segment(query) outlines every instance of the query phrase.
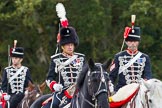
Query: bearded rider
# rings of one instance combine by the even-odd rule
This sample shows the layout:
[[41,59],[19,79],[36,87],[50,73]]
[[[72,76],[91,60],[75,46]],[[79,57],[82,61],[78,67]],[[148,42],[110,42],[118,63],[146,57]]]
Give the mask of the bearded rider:
[[112,84],[116,84],[115,83],[117,79],[117,85],[115,85],[115,91],[117,91],[122,87],[128,84],[135,83],[139,83],[140,79],[142,78],[146,80],[150,80],[148,79],[152,78],[151,65],[149,56],[147,54],[143,53],[140,51],[138,49],[141,39],[140,32],[140,27],[134,27],[134,25],[131,27],[126,27],[125,30],[124,34],[125,42],[127,46],[127,49],[116,54],[114,58],[114,60],[110,68],[110,79]]

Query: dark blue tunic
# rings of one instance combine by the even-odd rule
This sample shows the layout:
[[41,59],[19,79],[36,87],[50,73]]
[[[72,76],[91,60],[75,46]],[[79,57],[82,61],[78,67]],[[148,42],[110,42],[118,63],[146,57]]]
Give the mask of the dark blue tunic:
[[134,83],[138,83],[141,78],[146,79],[150,79],[152,76],[150,60],[149,56],[143,53],[142,54],[132,65],[120,73],[119,74],[119,70],[123,68],[124,65],[128,63],[131,59],[137,55],[138,54],[130,55],[127,51],[123,51],[121,52],[116,54],[114,59],[114,63],[112,65],[110,69],[110,79],[114,85],[114,82],[115,84],[117,77],[118,79],[117,84],[115,88],[115,92],[116,91],[120,88],[127,84]]
[[60,69],[58,69],[61,65],[69,59],[69,58],[65,56],[61,53],[57,54],[53,56],[51,56],[51,63],[49,69],[49,70],[46,81],[48,86],[49,86],[51,90],[53,89],[53,85],[54,83],[52,82],[58,83],[62,84],[64,87],[64,88],[68,87],[76,82],[77,79],[79,74],[82,70],[82,68],[85,63],[85,55],[80,53],[74,53],[75,57],[76,56],[78,57],[72,61],[68,64],[64,66]]
[[9,79],[16,73],[18,69],[17,69],[12,66],[8,66],[10,67],[6,67],[3,72],[2,83],[2,91],[7,93],[9,94],[24,93],[26,87],[28,87],[28,83],[29,81],[33,82],[32,81],[28,67],[26,67],[24,66],[23,70],[8,84]]
[[[63,91],[54,93],[52,103],[49,103],[42,107],[45,108],[49,108],[52,104],[52,108],[58,108],[60,106],[61,108],[68,104],[71,100],[72,97],[66,92],[66,89],[73,84],[75,84],[79,75],[79,74],[82,70],[83,67],[85,63],[85,55],[80,53],[74,53],[74,55],[70,58],[61,53],[60,53],[51,57],[51,64],[49,68],[49,70],[46,81],[47,84],[52,91],[54,91],[53,86],[54,84],[59,83],[63,85]],[[70,59],[73,58],[74,56],[74,59]],[[66,62],[69,61],[71,62]]]
[[[2,83],[2,91],[9,94],[11,96],[9,101],[10,105],[10,108],[16,108],[19,103],[24,97],[25,88],[28,87],[28,82],[30,81],[32,82],[30,74],[28,67],[23,66],[22,65],[20,69],[15,68],[12,66],[8,66],[10,67],[6,67],[3,72]],[[17,73],[19,74],[16,74]]]

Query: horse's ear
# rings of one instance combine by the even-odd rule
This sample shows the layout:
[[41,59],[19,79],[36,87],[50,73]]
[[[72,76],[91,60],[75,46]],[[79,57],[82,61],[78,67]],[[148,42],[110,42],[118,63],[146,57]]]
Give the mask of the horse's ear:
[[45,81],[40,85],[40,89],[43,94],[44,91],[46,86],[46,82]]
[[106,71],[110,65],[112,61],[112,59],[111,59],[107,60],[107,61],[103,63],[103,67]]
[[90,69],[92,69],[95,65],[94,61],[93,61],[91,57],[88,62]]
[[33,85],[31,81],[29,81],[28,84],[29,91],[32,91],[34,88],[34,83]]
[[147,80],[142,79],[142,83],[146,86],[146,88],[150,89],[151,87],[151,86],[148,82]]

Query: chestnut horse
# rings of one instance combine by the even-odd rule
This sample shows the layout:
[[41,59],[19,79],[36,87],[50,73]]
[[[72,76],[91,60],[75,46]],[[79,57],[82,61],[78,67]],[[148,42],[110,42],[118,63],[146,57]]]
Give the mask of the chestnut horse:
[[42,96],[46,86],[46,84],[44,81],[43,83],[39,85],[40,84],[32,84],[30,81],[27,89],[26,89],[24,98],[23,99],[19,104],[17,108],[30,108],[31,104],[38,98],[41,96]]

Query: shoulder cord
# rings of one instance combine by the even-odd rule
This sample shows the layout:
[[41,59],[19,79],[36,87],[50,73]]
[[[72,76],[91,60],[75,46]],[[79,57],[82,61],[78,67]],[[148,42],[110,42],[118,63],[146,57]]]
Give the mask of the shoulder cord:
[[120,69],[118,74],[120,74],[122,72],[134,63],[142,54],[140,51],[137,55],[126,64],[123,66],[122,66],[121,71]]

